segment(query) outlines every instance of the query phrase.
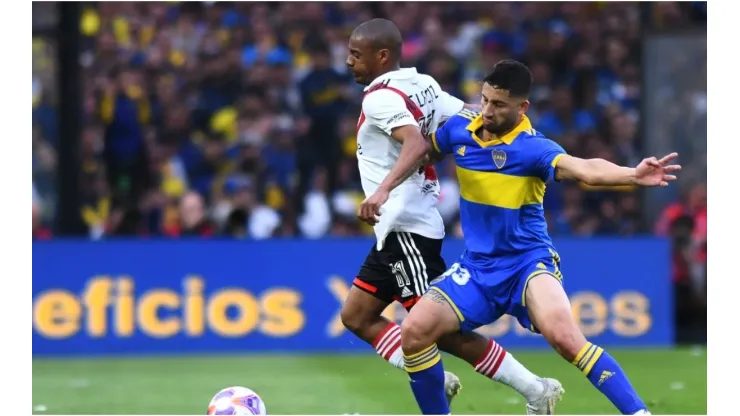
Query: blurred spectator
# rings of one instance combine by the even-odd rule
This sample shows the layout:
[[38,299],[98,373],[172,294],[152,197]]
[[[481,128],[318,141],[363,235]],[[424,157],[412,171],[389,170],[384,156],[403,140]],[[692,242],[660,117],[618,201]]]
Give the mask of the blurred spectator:
[[331,214],[332,210],[327,195],[329,195],[328,188],[328,175],[326,170],[322,169],[315,172],[313,188],[305,195],[304,206],[305,210],[298,220],[298,227],[302,235],[311,238],[319,238],[327,234],[330,230],[332,218]]
[[349,79],[332,68],[329,47],[320,41],[313,41],[317,43],[308,45],[311,62],[311,69],[300,83],[300,92],[304,111],[309,118],[310,125],[307,137],[299,142],[299,152],[300,156],[299,169],[300,182],[298,188],[297,197],[302,200],[314,178],[315,168],[320,166],[327,170],[328,176],[327,190],[331,193],[336,189],[337,172],[341,151],[341,146],[338,134],[339,120],[345,110],[347,90]]
[[151,120],[151,109],[147,95],[142,85],[141,74],[125,68],[111,72],[110,78],[102,78],[98,86],[99,102],[99,117],[106,124],[103,156],[106,166],[108,184],[115,194],[127,200],[136,201],[150,185],[149,173],[148,158],[144,140],[144,128]]
[[[292,3],[166,2],[120,3],[85,3],[80,29],[85,41],[82,62],[85,114],[82,140],[81,214],[90,226],[90,237],[129,235],[181,237],[219,235],[241,238],[370,234],[370,228],[357,222],[353,214],[363,197],[356,170],[356,126],[363,89],[345,74],[346,42],[354,26],[375,16],[393,19],[404,35],[403,64],[433,75],[445,89],[469,102],[477,102],[481,77],[498,60],[511,57],[528,63],[535,77],[529,114],[535,126],[576,156],[605,158],[634,166],[645,154],[677,146],[693,183],[704,183],[706,160],[706,104],[706,69],[687,77],[686,69],[706,61],[706,48],[664,47],[655,51],[668,65],[652,84],[659,114],[647,120],[665,126],[642,137],[640,126],[647,122],[641,111],[642,79],[656,64],[641,61],[642,30],[700,27],[706,24],[706,9],[695,3],[402,3]],[[658,212],[678,199],[675,194],[662,194],[660,201],[648,200],[630,188],[607,189],[555,183],[548,187],[544,203],[553,235],[633,235],[650,231],[651,212]],[[53,43],[34,38],[33,181],[44,207],[41,225],[52,220],[56,169],[55,89],[53,83]],[[438,166],[442,190],[439,206],[450,234],[459,236],[458,187],[449,159]],[[701,241],[702,216],[694,205],[682,202],[683,212],[692,212],[694,241]],[[662,222],[663,234],[672,228]]]
[[656,226],[656,234],[662,236],[668,236],[673,239],[675,252],[674,263],[674,280],[679,283],[685,284],[691,288],[694,295],[699,298],[705,298],[706,294],[707,231],[707,194],[705,185],[697,185],[690,190],[684,200],[670,205],[663,211]]
[[173,237],[181,237],[185,236],[196,237],[209,237],[214,235],[216,230],[207,217],[203,199],[197,192],[189,192],[182,196],[180,203],[177,222],[171,224],[165,228],[165,235]]

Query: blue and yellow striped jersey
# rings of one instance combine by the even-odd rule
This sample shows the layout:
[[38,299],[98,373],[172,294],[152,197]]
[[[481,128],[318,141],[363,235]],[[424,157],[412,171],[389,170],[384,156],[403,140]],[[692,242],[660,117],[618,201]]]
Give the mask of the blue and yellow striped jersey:
[[565,152],[562,147],[533,129],[526,115],[515,129],[506,135],[485,143],[476,133],[484,125],[480,113],[464,110],[449,120],[431,136],[436,152],[454,155],[461,196],[461,222],[466,244],[466,257],[473,261],[489,262],[513,256],[550,256],[553,249],[544,215],[543,204],[546,182],[554,178],[556,163]]

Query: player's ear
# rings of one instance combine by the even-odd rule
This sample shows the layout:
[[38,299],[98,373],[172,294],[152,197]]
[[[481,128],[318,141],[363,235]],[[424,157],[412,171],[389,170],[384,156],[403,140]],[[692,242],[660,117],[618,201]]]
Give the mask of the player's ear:
[[378,60],[381,66],[383,66],[387,63],[390,58],[390,51],[387,49],[380,49],[378,52]]
[[522,115],[526,113],[528,111],[530,104],[529,100],[523,100],[520,106],[520,115]]

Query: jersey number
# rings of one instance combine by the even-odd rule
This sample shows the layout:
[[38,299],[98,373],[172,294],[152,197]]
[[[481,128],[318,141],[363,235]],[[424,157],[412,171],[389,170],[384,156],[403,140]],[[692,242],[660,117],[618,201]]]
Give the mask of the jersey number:
[[435,113],[435,110],[433,110],[427,115],[422,117],[417,121],[420,127],[422,133],[425,137],[429,135]]
[[451,277],[454,282],[461,286],[467,284],[470,278],[470,273],[463,267],[461,267],[459,263],[455,263],[442,275],[446,277]]
[[392,265],[392,272],[397,279],[398,287],[402,288],[406,286],[410,286],[411,284],[408,274],[406,273],[404,265],[402,261],[398,261]]

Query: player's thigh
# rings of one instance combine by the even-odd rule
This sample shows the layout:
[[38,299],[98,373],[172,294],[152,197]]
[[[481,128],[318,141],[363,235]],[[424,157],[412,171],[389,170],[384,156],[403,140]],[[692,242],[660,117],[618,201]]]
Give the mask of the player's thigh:
[[576,324],[572,316],[570,302],[560,280],[554,274],[547,272],[541,272],[530,277],[527,281],[524,291],[524,302],[531,324],[531,329],[535,329],[543,335],[551,345],[561,353],[569,358],[579,350],[586,341]]
[[386,263],[386,256],[379,252],[373,247],[370,251],[353,282],[353,285],[342,308],[340,315],[343,322],[348,329],[355,330],[366,323],[379,317],[387,306],[394,301],[395,293],[395,288],[392,284],[394,279],[389,267]]
[[429,289],[424,297],[429,297],[449,306],[459,323],[459,330],[466,332],[474,330],[481,326],[489,324],[499,318],[504,313],[495,307],[488,299],[486,288],[481,282],[486,276],[479,276],[478,272],[459,262],[455,262],[443,275],[432,281]]
[[[514,268],[511,272],[515,278],[515,282],[509,295],[510,301],[506,313],[515,317],[522,327],[526,328],[535,333],[541,333],[541,328],[534,322],[534,318],[563,309],[561,294],[565,298],[565,309],[570,313],[570,305],[562,285],[563,278],[560,269],[559,256],[552,250],[552,255],[547,257],[531,258],[525,261],[516,261]],[[543,304],[537,300],[542,297],[556,297],[555,303]],[[544,307],[549,309],[540,310]]]
[[353,281],[353,286],[361,290],[387,304],[391,303],[397,299],[396,295],[397,291],[396,279],[392,271],[392,266],[397,256],[394,250],[390,249],[387,243],[383,250],[377,250],[374,243]]
[[436,290],[429,289],[411,309],[401,325],[401,335],[404,351],[415,350],[429,346],[445,335],[460,331],[460,321],[457,316],[454,307],[445,296]]
[[365,291],[360,289],[356,286],[352,286],[342,307],[340,314],[342,322],[346,328],[353,332],[360,330],[364,325],[377,319],[387,307],[390,303],[380,299]]

